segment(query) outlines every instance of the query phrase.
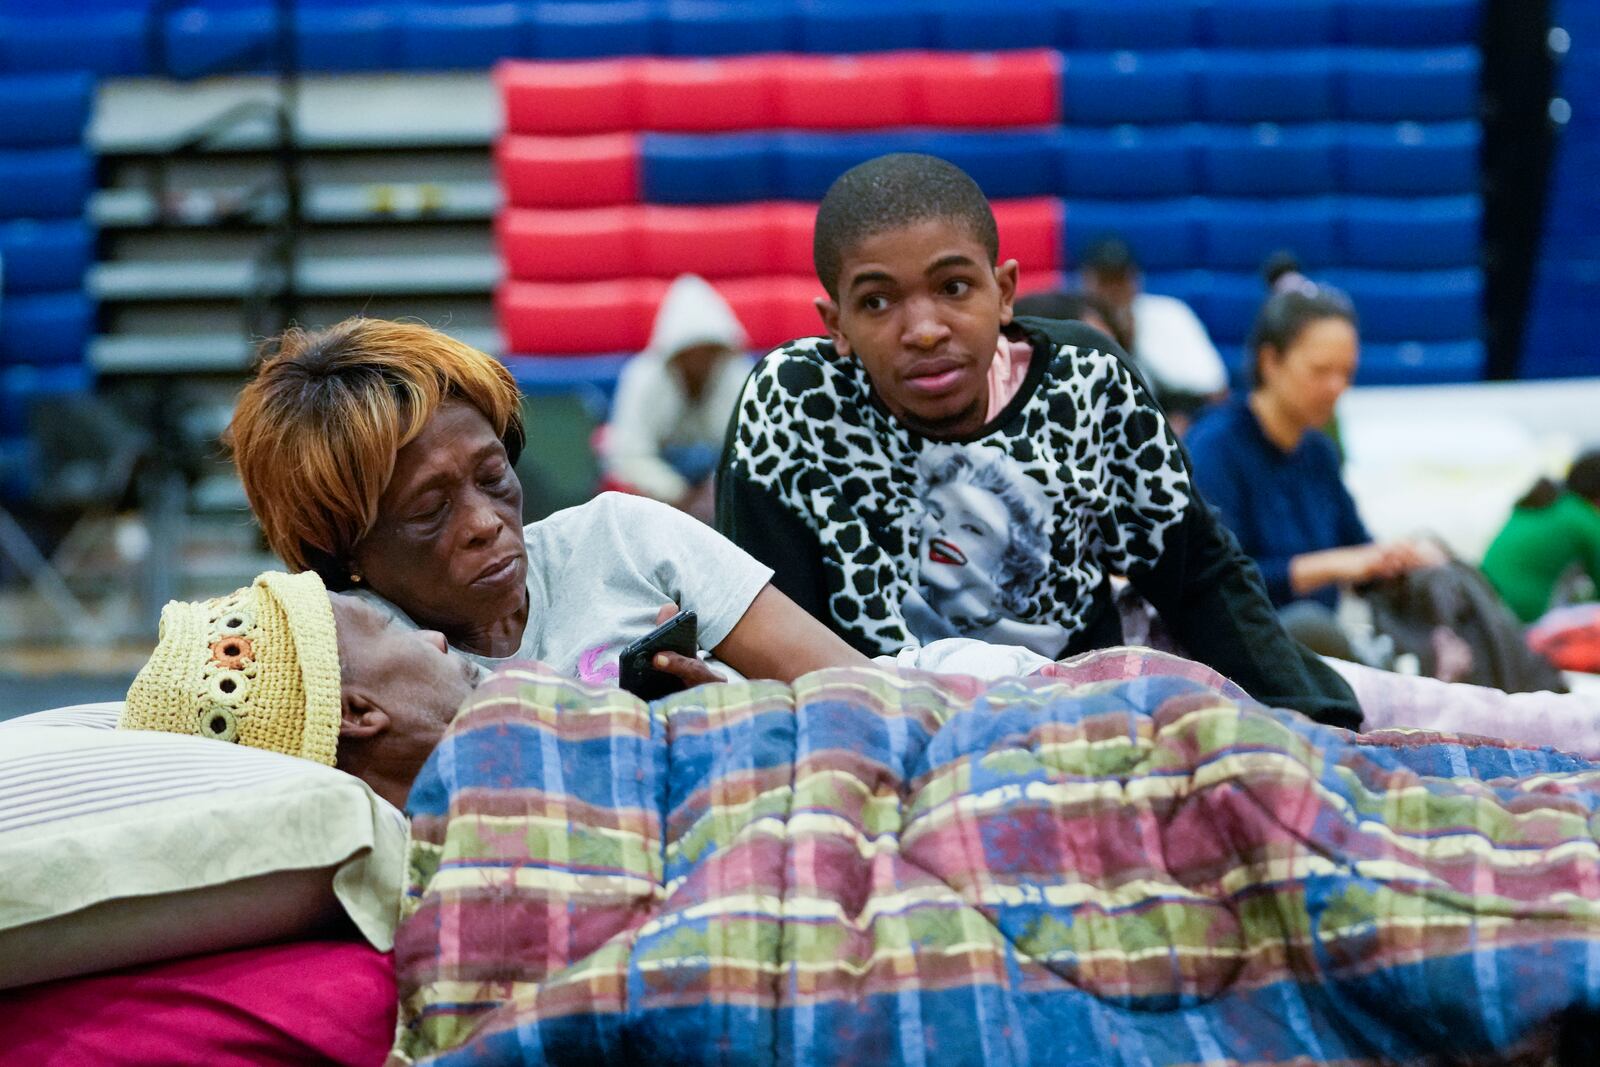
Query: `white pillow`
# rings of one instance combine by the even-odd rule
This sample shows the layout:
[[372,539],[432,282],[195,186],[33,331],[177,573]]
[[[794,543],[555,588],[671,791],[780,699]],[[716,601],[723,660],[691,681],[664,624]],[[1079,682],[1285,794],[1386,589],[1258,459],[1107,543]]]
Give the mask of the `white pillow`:
[[0,916],[0,988],[119,966],[314,934],[343,913],[374,947],[391,949],[405,864],[407,829],[404,817],[357,778],[310,761],[202,738],[114,729],[120,703],[54,709],[0,724]]

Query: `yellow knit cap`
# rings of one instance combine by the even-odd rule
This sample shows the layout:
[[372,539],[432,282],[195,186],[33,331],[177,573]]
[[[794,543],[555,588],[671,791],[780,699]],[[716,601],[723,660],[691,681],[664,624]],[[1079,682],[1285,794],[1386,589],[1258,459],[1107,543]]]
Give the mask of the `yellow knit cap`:
[[198,735],[298,756],[328,765],[334,765],[341,715],[341,682],[335,625],[328,595],[317,574],[267,572],[227,597],[197,603],[172,601],[163,608],[157,647],[132,684],[118,727]]

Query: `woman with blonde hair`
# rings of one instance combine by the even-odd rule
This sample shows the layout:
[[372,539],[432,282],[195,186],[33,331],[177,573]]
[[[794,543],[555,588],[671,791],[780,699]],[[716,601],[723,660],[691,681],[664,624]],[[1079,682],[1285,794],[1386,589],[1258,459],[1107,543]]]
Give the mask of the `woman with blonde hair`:
[[[500,362],[427,326],[353,317],[324,330],[291,329],[266,348],[255,376],[240,396],[226,437],[250,502],[270,545],[292,570],[315,570],[330,590],[358,593],[403,624],[441,632],[451,646],[487,668],[510,658],[537,660],[588,681],[613,681],[620,649],[652,629],[669,603],[698,613],[700,645],[746,676],[786,680],[825,666],[863,663],[862,657],[769,584],[771,572],[711,529],[664,504],[613,493],[522,527],[520,484],[513,467],[524,442],[517,385]],[[691,682],[717,680],[697,659],[669,656],[663,667]]]

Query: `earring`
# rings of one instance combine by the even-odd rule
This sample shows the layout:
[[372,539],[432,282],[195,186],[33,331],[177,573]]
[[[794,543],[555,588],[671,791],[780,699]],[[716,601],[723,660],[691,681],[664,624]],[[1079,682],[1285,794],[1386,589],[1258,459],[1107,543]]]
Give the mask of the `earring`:
[[349,577],[351,584],[359,584],[362,580],[361,574],[352,572]]

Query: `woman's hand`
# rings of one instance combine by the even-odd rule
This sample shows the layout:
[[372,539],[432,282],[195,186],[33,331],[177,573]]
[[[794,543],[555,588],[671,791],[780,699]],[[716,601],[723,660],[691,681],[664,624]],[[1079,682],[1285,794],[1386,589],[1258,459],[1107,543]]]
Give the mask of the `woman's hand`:
[[[699,658],[668,651],[657,652],[650,662],[654,668],[679,678],[689,687],[705,684],[722,683],[728,681]],[[676,603],[667,603],[659,610],[656,622],[659,626],[674,616],[681,610]]]
[[1364,544],[1304,553],[1293,558],[1290,563],[1290,582],[1292,590],[1299,595],[1306,595],[1333,584],[1354,585],[1377,577],[1384,565],[1384,550],[1376,544]]
[[673,675],[685,682],[686,686],[692,687],[704,684],[727,682],[727,680],[697,657],[691,657],[676,653],[663,651],[656,654],[652,659],[651,664],[656,669]]
[[1391,577],[1419,569],[1441,566],[1447,562],[1447,555],[1436,543],[1428,540],[1394,542],[1382,546],[1385,552],[1384,567],[1387,573],[1383,576]]
[[1382,544],[1374,543],[1337,548],[1302,554],[1293,558],[1290,565],[1290,582],[1295,593],[1305,595],[1331,584],[1354,585],[1398,576],[1417,569],[1441,565],[1446,561],[1445,554],[1430,541],[1401,541]]

